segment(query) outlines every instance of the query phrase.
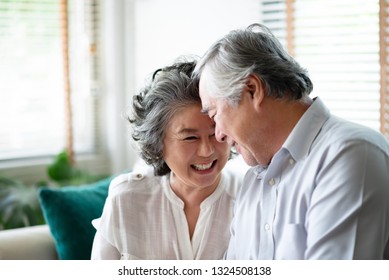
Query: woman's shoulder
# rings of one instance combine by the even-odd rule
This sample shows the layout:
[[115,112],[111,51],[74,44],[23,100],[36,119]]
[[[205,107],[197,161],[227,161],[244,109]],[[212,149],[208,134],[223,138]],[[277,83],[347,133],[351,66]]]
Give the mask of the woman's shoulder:
[[242,185],[244,177],[249,168],[242,158],[239,156],[235,158],[228,161],[225,167],[222,172],[223,180],[225,187],[226,191],[232,196],[235,197],[237,192],[238,192]]
[[139,192],[143,193],[151,191],[155,191],[161,184],[162,177],[158,176],[155,176],[152,169],[144,169],[140,170],[135,170],[131,172],[118,175],[111,182],[109,189],[109,196],[115,196],[122,195],[128,193],[134,193]]
[[229,160],[226,165],[223,171],[224,176],[230,180],[236,181],[237,183],[241,183],[242,180],[245,175],[250,168],[251,167],[247,165],[240,154],[234,158]]

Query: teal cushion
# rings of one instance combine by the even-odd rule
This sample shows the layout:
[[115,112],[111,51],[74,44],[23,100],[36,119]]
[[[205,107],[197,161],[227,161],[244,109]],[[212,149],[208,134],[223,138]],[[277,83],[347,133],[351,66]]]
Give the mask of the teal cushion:
[[44,217],[54,238],[59,259],[75,260],[90,259],[93,240],[96,231],[90,222],[94,219],[100,217],[102,212],[105,201],[108,194],[108,188],[112,178],[108,178],[92,184],[79,186],[70,186],[59,188],[43,188],[39,190],[39,197]]

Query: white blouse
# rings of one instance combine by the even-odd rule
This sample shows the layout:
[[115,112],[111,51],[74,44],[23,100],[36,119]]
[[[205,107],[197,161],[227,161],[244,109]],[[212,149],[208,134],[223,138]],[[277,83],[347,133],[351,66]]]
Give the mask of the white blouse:
[[229,227],[233,214],[233,205],[235,196],[241,184],[243,177],[228,170],[223,170],[221,180],[214,193],[204,200],[200,207],[200,212],[192,239],[190,239],[189,230],[184,210],[184,203],[171,189],[169,183],[169,174],[161,177],[153,175],[150,168],[147,172],[134,172],[116,177],[111,183],[107,200],[101,218],[94,220],[93,224],[97,230],[92,251],[92,259],[204,259],[221,259],[226,251],[230,237]]

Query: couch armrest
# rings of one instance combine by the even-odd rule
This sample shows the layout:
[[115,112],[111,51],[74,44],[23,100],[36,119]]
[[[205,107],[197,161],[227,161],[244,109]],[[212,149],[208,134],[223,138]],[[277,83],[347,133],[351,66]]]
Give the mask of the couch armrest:
[[5,230],[0,231],[0,259],[7,260],[43,260],[58,259],[54,240],[50,232],[48,225],[41,225],[29,227]]

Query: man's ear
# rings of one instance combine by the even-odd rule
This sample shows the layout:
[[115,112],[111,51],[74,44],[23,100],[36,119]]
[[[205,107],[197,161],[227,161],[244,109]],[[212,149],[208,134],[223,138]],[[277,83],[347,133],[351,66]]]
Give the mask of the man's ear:
[[246,84],[246,88],[250,95],[253,100],[258,105],[260,105],[262,102],[265,96],[265,92],[263,83],[262,82],[257,75],[254,74],[250,74],[247,79]]

